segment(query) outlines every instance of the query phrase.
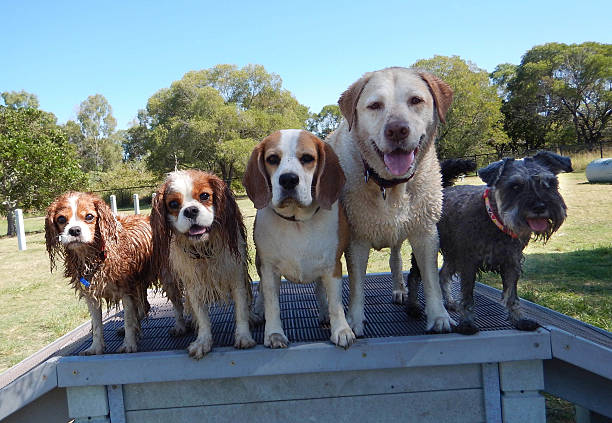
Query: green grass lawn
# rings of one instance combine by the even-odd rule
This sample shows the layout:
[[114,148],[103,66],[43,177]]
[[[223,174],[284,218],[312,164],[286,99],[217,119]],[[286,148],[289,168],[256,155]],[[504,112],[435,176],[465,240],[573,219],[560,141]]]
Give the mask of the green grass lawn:
[[[587,184],[583,172],[560,175],[560,188],[568,206],[568,217],[565,223],[546,245],[534,242],[527,248],[523,275],[519,283],[519,294],[525,298],[605,329],[612,332],[612,184]],[[18,252],[16,238],[0,238],[0,346],[0,373],[90,318],[85,303],[77,299],[60,272],[50,273],[43,236],[44,218],[27,219],[27,251]],[[371,252],[368,272],[389,272],[387,249]],[[252,245],[252,229],[255,211],[248,198],[241,198],[237,201],[244,215],[249,241]],[[485,273],[480,280],[500,288],[499,276]],[[403,246],[404,268],[408,269],[410,248],[407,244]],[[480,179],[467,177],[463,183],[480,184]],[[254,280],[258,279],[253,264],[250,272]],[[251,244],[250,254],[254,257],[254,249]],[[120,212],[130,214],[132,210],[124,210]],[[142,209],[143,214],[148,214],[150,210]]]

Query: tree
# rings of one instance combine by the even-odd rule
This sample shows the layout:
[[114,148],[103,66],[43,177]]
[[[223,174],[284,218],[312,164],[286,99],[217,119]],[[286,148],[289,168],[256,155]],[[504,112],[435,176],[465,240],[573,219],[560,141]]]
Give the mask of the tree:
[[257,142],[274,130],[285,128],[302,128],[309,112],[306,107],[298,103],[289,91],[282,89],[282,81],[279,76],[268,72],[261,65],[249,65],[239,69],[233,65],[219,65],[209,69],[189,72],[180,80],[154,94],[148,101],[146,112],[139,112],[138,124],[129,129],[124,149],[129,157],[144,157],[150,169],[159,172],[166,172],[173,169],[197,167],[219,172],[224,180],[229,182],[242,172],[251,150]]
[[497,89],[490,81],[487,72],[479,68],[473,63],[464,61],[459,57],[434,56],[434,58],[417,61],[413,66],[431,73],[439,77],[451,86],[454,92],[452,104],[446,116],[446,123],[440,125],[438,132],[438,151],[441,157],[457,157],[480,153],[488,151],[492,148],[499,150],[509,141],[502,129],[503,116],[500,111],[501,99],[497,93]]
[[493,78],[506,84],[507,98],[502,109],[505,116],[505,126],[514,143],[521,144],[530,149],[540,148],[552,143],[569,143],[574,142],[594,145],[600,141],[608,129],[612,112],[612,45],[589,42],[570,45],[558,43],[550,43],[532,48],[524,56],[511,77],[504,79],[499,77],[500,67],[492,74]]
[[86,179],[85,175],[79,168],[74,148],[68,143],[63,132],[55,123],[56,119],[54,115],[32,108],[20,108],[14,109],[0,105],[0,213],[7,216],[9,224],[8,235],[15,235],[14,216],[15,208],[36,209],[44,207],[58,195],[70,189],[79,189],[84,186]]
[[324,139],[339,126],[342,119],[342,114],[338,105],[334,104],[323,106],[320,113],[312,115],[306,122],[306,129],[316,135],[321,139]]
[[[81,164],[86,171],[107,171],[122,160],[122,152],[121,145],[115,136],[116,121],[112,114],[112,108],[103,95],[97,94],[89,97],[81,103],[77,117],[78,123],[69,120],[65,126],[65,130],[71,141],[76,144],[81,160]],[[80,137],[75,130],[75,125],[79,126],[81,133]]]
[[6,106],[13,109],[20,108],[39,108],[39,102],[37,96],[34,94],[29,93],[23,90],[18,92],[14,91],[6,92],[2,92],[1,96],[3,99]]

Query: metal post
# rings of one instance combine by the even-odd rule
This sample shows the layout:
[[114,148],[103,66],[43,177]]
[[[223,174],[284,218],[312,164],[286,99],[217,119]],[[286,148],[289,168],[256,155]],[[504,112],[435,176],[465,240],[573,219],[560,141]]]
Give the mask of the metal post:
[[110,204],[112,212],[115,215],[117,215],[117,209],[116,196],[114,195],[110,195]]
[[17,235],[18,239],[18,248],[20,252],[27,249],[26,243],[25,232],[22,209],[16,209],[14,214],[16,222]]
[[139,198],[138,194],[133,194],[134,208],[135,214],[140,214],[139,199]]

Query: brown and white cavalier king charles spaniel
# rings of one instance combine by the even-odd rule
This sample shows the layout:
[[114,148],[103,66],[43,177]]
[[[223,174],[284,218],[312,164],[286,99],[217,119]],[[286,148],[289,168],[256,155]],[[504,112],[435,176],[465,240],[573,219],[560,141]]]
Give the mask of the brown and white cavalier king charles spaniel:
[[225,183],[215,175],[197,170],[171,172],[153,200],[151,219],[153,232],[154,256],[158,266],[165,267],[167,261],[170,270],[176,278],[182,281],[191,315],[198,328],[196,340],[188,346],[189,356],[199,360],[212,349],[213,340],[208,308],[211,303],[228,301],[230,295],[234,302],[236,323],[234,347],[239,348],[249,348],[255,345],[249,329],[249,305],[252,299],[251,282],[248,272],[248,259],[245,228],[240,211],[232,193]]
[[[91,347],[83,351],[82,355],[103,354],[105,346],[103,332],[101,304],[103,300],[111,307],[123,302],[125,327],[124,341],[118,352],[136,352],[141,319],[147,315],[150,307],[147,298],[147,289],[157,282],[157,272],[152,260],[152,232],[148,216],[140,215],[114,216],[109,206],[99,197],[90,193],[67,192],[56,199],[48,208],[45,223],[47,250],[53,271],[59,258],[64,260],[64,274],[81,297],[85,298],[91,315],[93,340]],[[177,316],[174,333],[185,329],[179,292],[164,282],[164,290],[173,302]]]

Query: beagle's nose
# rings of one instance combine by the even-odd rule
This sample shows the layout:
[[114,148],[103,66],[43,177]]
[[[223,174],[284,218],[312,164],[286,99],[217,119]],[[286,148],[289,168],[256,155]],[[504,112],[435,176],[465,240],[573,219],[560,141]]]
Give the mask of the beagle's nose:
[[73,227],[68,230],[69,235],[76,237],[80,235],[81,233],[81,228],[77,226]]
[[183,212],[184,216],[189,219],[193,219],[193,218],[197,217],[199,211],[197,207],[195,206],[191,206],[186,208],[185,208]]
[[280,185],[285,189],[287,190],[291,190],[295,188],[298,184],[299,182],[299,176],[294,173],[287,173],[280,175],[279,180]]
[[398,142],[402,141],[408,137],[410,131],[407,121],[397,120],[396,121],[392,121],[386,124],[384,131],[385,138],[393,142]]

